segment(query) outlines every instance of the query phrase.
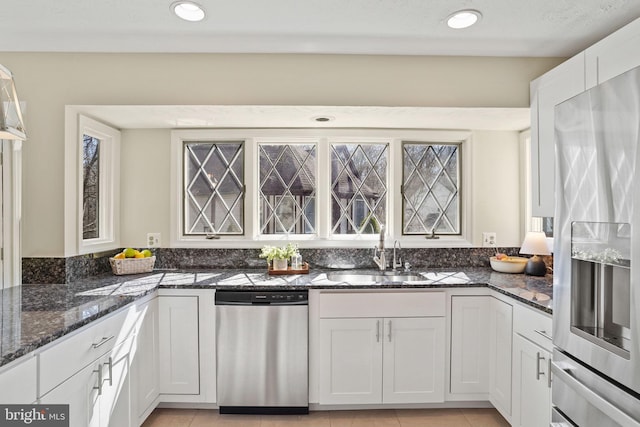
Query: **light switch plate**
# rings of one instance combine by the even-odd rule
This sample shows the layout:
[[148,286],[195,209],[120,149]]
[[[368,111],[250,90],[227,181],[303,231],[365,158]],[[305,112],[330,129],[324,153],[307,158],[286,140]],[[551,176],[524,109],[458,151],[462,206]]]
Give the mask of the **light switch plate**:
[[483,232],[482,246],[485,247],[496,247],[496,233],[494,232]]

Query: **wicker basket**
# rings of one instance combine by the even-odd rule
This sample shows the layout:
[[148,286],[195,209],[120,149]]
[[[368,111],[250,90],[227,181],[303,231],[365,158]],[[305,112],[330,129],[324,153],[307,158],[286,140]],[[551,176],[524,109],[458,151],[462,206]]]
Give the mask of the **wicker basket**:
[[152,257],[142,258],[129,258],[121,259],[109,258],[113,274],[118,275],[134,274],[150,272],[152,271],[157,257],[153,256]]

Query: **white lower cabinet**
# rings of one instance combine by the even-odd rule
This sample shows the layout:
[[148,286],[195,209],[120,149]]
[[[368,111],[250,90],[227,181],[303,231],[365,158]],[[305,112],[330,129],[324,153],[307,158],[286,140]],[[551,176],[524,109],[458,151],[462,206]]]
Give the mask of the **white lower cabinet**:
[[0,402],[3,404],[24,404],[36,402],[37,396],[37,359],[34,355],[25,356],[25,360],[16,361],[3,368],[0,374]]
[[492,297],[484,296],[453,295],[451,299],[451,353],[450,390],[451,394],[485,394],[489,392],[489,309]]
[[491,297],[490,307],[489,332],[490,339],[489,346],[489,386],[490,400],[492,404],[502,415],[508,422],[511,418],[512,380],[512,370],[513,306],[495,298]]
[[336,318],[320,320],[320,383],[319,404],[365,404],[442,402],[444,398],[444,317],[420,318]]
[[551,408],[550,355],[548,351],[517,334],[514,334],[514,350],[513,371],[514,375],[513,388],[514,409],[512,420],[512,427],[534,427],[549,426],[551,419]]
[[159,394],[159,346],[158,342],[159,338],[158,329],[158,298],[153,298],[152,300],[138,306],[139,318],[136,339],[136,349],[135,353],[132,357],[132,370],[135,380],[134,395],[136,406],[136,410],[135,414],[138,418],[138,423],[141,424],[149,413],[153,410],[153,405]]
[[159,309],[159,348],[160,394],[187,394],[196,395],[200,393],[199,346],[198,324],[199,326],[198,296],[168,296],[160,295],[158,299]]
[[69,404],[69,426],[74,427],[125,427],[136,425],[136,421],[132,421],[131,412],[131,404],[129,359],[133,338],[131,337],[94,362],[75,373],[69,378],[40,398],[40,404]]

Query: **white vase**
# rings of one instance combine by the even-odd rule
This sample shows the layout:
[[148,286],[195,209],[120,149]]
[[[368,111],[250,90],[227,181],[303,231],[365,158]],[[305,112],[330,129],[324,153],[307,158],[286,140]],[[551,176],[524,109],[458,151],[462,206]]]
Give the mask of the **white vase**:
[[286,270],[288,265],[288,260],[286,259],[273,259],[272,263],[273,267],[273,270]]

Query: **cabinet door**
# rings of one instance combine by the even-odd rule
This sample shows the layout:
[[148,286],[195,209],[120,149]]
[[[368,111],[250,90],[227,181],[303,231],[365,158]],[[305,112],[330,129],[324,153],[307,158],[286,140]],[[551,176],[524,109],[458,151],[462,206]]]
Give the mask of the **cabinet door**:
[[550,425],[551,415],[551,391],[549,378],[550,372],[549,367],[550,353],[533,343],[517,334],[514,334],[513,383],[513,409],[512,426],[517,427],[537,427]]
[[159,338],[160,392],[168,394],[199,394],[198,313],[198,296],[159,296]]
[[97,386],[98,388],[98,371],[100,364],[96,362],[77,372],[65,381],[40,398],[40,404],[69,404],[69,427],[100,427],[99,407]]
[[511,415],[512,360],[512,343],[513,325],[512,321],[513,309],[511,305],[492,297],[490,307],[490,343],[489,347],[490,375],[490,401],[508,421]]
[[431,318],[383,318],[384,326],[383,365],[383,403],[411,403],[444,402],[445,339],[444,341],[445,317],[433,317]]
[[320,373],[319,396],[319,404],[357,404],[382,403],[382,319],[370,318],[363,318],[341,319],[320,319],[320,344],[319,369]]
[[573,57],[532,82],[531,105],[532,122],[531,135],[532,215],[538,217],[553,217],[555,206],[554,198],[555,188],[555,106],[585,90],[585,75],[584,52]]
[[103,372],[103,380],[102,389],[98,399],[99,403],[100,423],[100,427],[129,427],[133,425],[132,418],[135,419],[132,415],[132,408],[130,386],[131,381],[130,376],[130,353],[133,342],[133,337],[114,349],[107,357],[103,358],[100,367]]
[[466,394],[489,393],[489,307],[491,296],[452,296],[451,325],[451,378],[450,385],[452,394]]
[[25,360],[21,362],[15,362],[10,367],[0,374],[0,402],[3,404],[21,404],[34,403],[37,398],[37,358],[31,355],[25,356]]
[[607,37],[589,48],[585,52],[586,76],[587,80],[586,85],[588,89],[601,83],[640,65],[640,54],[638,54],[638,46],[640,46],[640,18],[636,20]]
[[156,298],[140,307],[140,322],[136,339],[136,350],[133,356],[132,369],[135,380],[137,416],[141,418],[154,402],[159,393],[158,328],[158,299]]

